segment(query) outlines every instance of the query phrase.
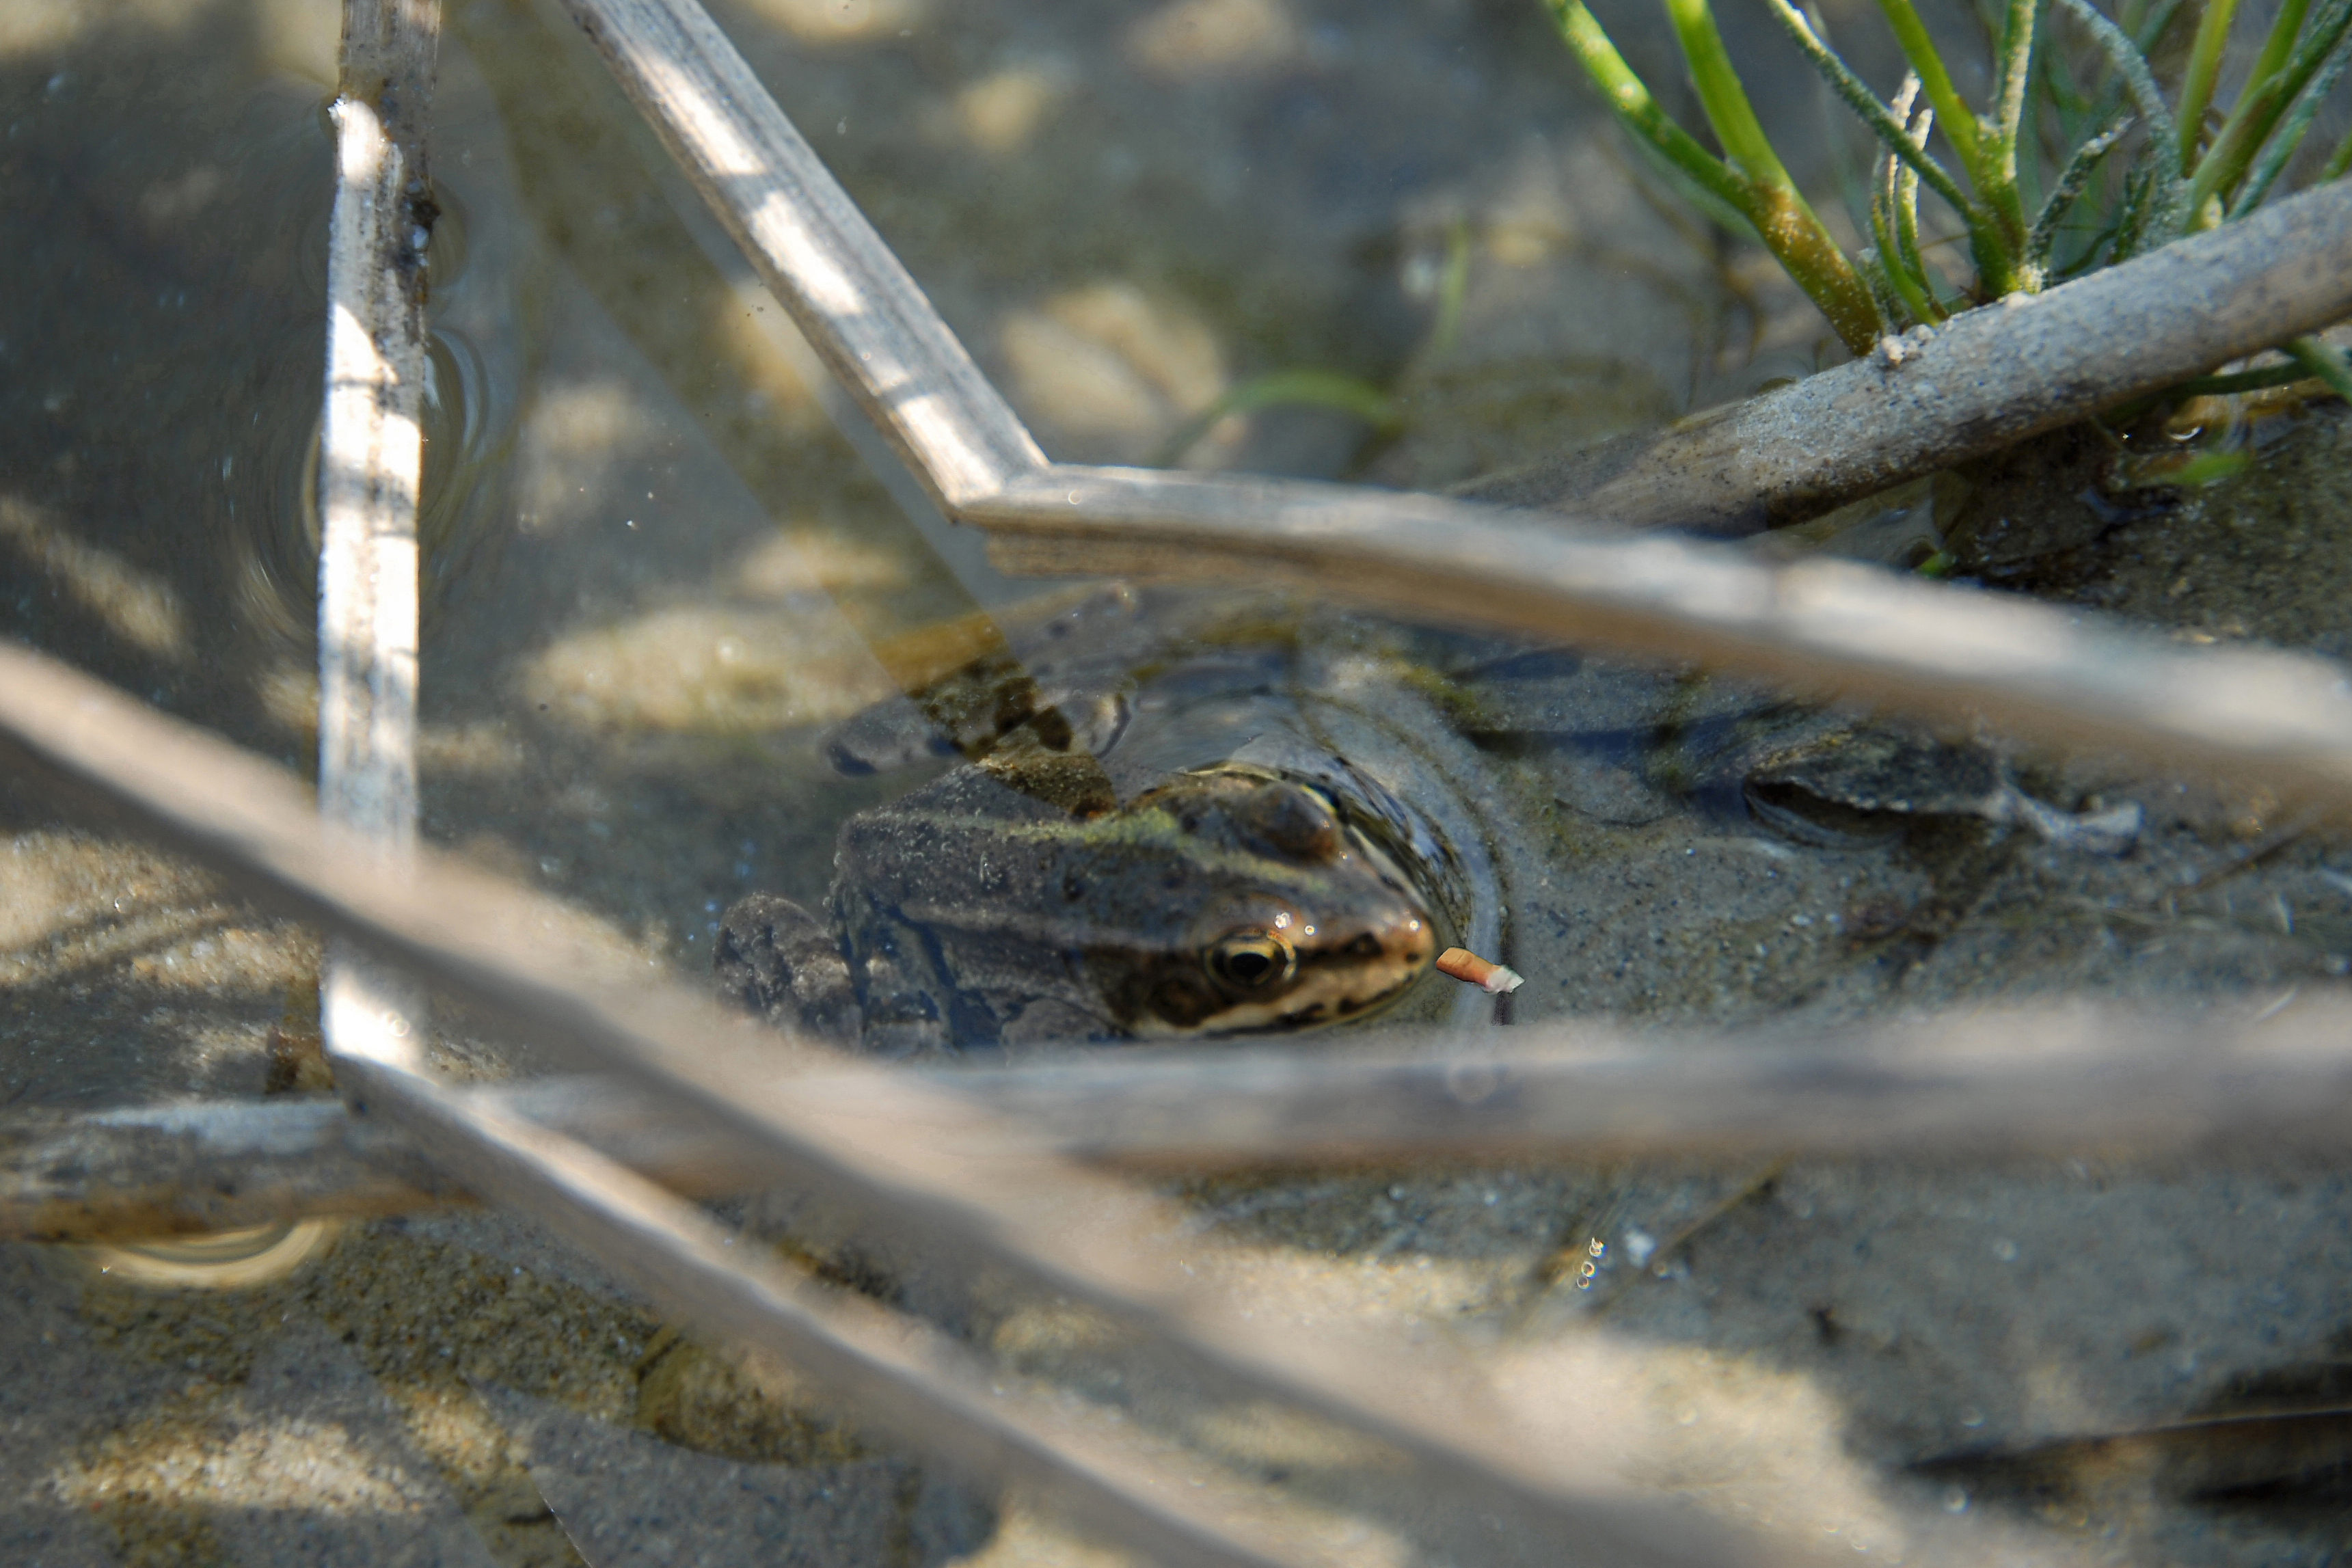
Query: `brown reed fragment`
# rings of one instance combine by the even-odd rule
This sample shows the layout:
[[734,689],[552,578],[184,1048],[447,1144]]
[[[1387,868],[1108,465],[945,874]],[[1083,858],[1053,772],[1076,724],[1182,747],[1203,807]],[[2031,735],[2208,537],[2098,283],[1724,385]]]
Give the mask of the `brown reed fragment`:
[[1013,570],[1286,584],[1389,607],[1411,616],[1685,659],[1933,716],[1979,721],[2063,748],[2117,745],[2163,767],[2198,766],[2272,784],[2333,815],[2352,810],[2352,689],[2342,666],[2319,658],[2247,647],[2191,648],[2097,616],[1940,584],[1856,563],[1818,558],[1775,565],[1740,550],[1665,533],[1627,534],[1425,495],[1381,494],[1311,482],[1062,465],[969,509],[997,535],[992,555]]
[[1491,994],[1507,994],[1518,990],[1525,979],[1507,966],[1493,963],[1460,947],[1450,947],[1437,956],[1434,966],[1440,973],[1470,984],[1477,985]]

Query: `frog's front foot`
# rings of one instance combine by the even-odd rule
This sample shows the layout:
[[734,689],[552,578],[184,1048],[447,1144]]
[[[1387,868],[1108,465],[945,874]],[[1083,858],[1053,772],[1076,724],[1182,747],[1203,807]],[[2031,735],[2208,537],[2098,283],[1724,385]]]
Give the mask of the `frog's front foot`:
[[773,894],[751,894],[734,903],[721,919],[713,967],[721,998],[742,1006],[782,1030],[809,1034],[844,1044],[856,1043],[863,1028],[862,1013],[846,961],[832,931],[801,906]]

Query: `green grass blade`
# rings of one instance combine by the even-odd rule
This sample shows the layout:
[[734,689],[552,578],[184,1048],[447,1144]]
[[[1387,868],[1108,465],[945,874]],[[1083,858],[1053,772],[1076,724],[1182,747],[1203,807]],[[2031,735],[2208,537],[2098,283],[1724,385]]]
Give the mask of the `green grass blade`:
[[[2158,88],[2147,60],[2131,39],[2085,0],[2057,0],[2089,32],[2122,78],[2153,145],[2168,152],[2149,163],[2149,184],[2141,221],[2132,237],[2134,251],[2165,244],[2182,233],[2189,207],[2176,163],[2168,153],[2179,145],[2176,121]],[[2152,237],[2155,246],[2143,246],[2141,242]]]
[[1681,200],[1687,203],[1704,217],[1741,240],[1761,240],[1748,212],[1715,189],[1696,181],[1685,166],[1665,154],[1650,140],[1620,119],[1619,125],[1642,166],[1661,179]]
[[1394,402],[1377,387],[1358,378],[1335,372],[1306,369],[1274,372],[1247,380],[1228,390],[1181,426],[1149,460],[1150,467],[1173,466],[1219,422],[1227,416],[1275,406],[1318,407],[1349,415],[1365,422],[1381,435],[1393,435],[1403,426],[1403,417]]
[[[1903,267],[1917,283],[1927,308],[1921,319],[1934,324],[1948,319],[1948,313],[1937,298],[1934,281],[1926,266],[1918,242],[1917,201],[1919,180],[1916,171],[1907,165],[1895,163],[1890,157],[1889,167],[1893,177],[1892,207],[1895,237]],[[1921,110],[1914,123],[1912,134],[1915,144],[1924,144],[1933,125],[1933,109]]]
[[1932,278],[1928,275],[1918,244],[1916,203],[1918,181],[1916,173],[1905,168],[1898,174],[1895,215],[1895,237],[1903,257],[1904,268],[1915,281],[1918,298],[1913,312],[1929,324],[1939,324],[1949,319],[1949,312],[1937,297]]
[[2086,187],[2100,160],[2117,143],[2135,121],[2127,118],[2080,146],[2070,158],[2036,219],[2028,240],[2027,261],[2038,270],[2047,271],[2050,255],[2064,215]]
[[2327,183],[2342,176],[2348,169],[2352,169],[2352,132],[2348,132],[2347,135],[2328,159],[2318,175],[2316,183]]
[[1753,196],[1745,179],[1709,152],[1666,114],[1580,0],[1547,0],[1565,42],[1623,125],[1636,137],[1714,198],[1746,215]]
[[1730,163],[1752,182],[1793,188],[1786,171],[1769,141],[1738,79],[1707,0],[1665,0],[1666,6],[1704,110]]
[[1992,145],[1982,150],[1985,173],[2012,190],[2015,183],[2018,135],[2032,79],[2031,66],[2038,6],[2035,0],[2008,0],[1996,68],[1996,95]]
[[2021,103],[2016,133],[2015,182],[2021,211],[2038,206],[2039,195],[2041,135],[2037,122],[2040,117],[2042,95],[2030,89],[2034,78],[2043,77],[2042,63],[2046,54],[2042,7],[2037,5],[2032,22],[2034,39],[2029,57],[2029,89]]
[[[1880,155],[1874,142],[1866,155],[1857,157],[1853,139],[1832,133],[1828,139],[1828,149],[1842,204],[1854,230],[1867,238],[1872,231],[1869,220],[1870,193],[1875,188],[1876,166]],[[1827,41],[1830,28],[1814,0],[1804,0],[1801,13],[1816,35]],[[1816,81],[1816,90],[1835,97],[1825,81]]]
[[1879,5],[1902,49],[1944,126],[1947,139],[1959,156],[1964,166],[1975,172],[1979,153],[1977,121],[1971,110],[1959,96],[1927,28],[1910,0],[1879,0]]
[[1882,319],[1893,329],[1909,319],[1906,307],[1880,258],[1880,253],[1874,247],[1865,247],[1856,265],[1878,306]]
[[[1938,319],[1923,279],[1908,269],[1897,231],[1894,215],[1898,198],[1900,163],[1889,153],[1880,157],[1871,216],[1879,278],[1901,307],[1902,315],[1914,321],[1929,322]],[[1886,316],[1891,323],[1900,319],[1890,310]]]
[[2248,83],[2261,83],[2280,71],[2291,57],[2308,9],[2309,0],[2284,0],[2265,39],[2263,47],[2248,74]]
[[2060,114],[2058,129],[2063,139],[2073,142],[2081,124],[2094,118],[2102,100],[2109,96],[2104,90],[2093,95],[2078,91],[2071,79],[2070,67],[2060,50],[2043,50],[2041,55],[2042,95]]
[[1875,302],[1859,276],[1791,182],[1754,118],[1704,0],[1669,0],[1702,100],[1731,161],[1716,159],[1666,114],[1580,0],[1548,0],[1563,37],[1628,130],[1704,190],[1745,215],[1775,258],[1821,310],[1850,353],[1864,353],[1876,340],[1881,323]]
[[2232,221],[2247,215],[2263,201],[2305,139],[2315,115],[2335,89],[2352,59],[2352,31],[2348,31],[2327,56],[2326,62],[2265,145],[2262,154],[2230,208],[2228,217]]
[[2283,350],[2311,374],[2323,381],[2340,396],[2352,402],[2352,365],[2348,365],[2342,352],[2315,337],[2293,339]]
[[1467,220],[1457,216],[1449,223],[1446,233],[1446,258],[1438,289],[1438,306],[1431,335],[1432,352],[1442,354],[1453,348],[1456,342],[1466,300],[1472,250],[1471,228]]
[[1768,0],[1774,16],[1839,97],[1862,119],[1886,149],[1917,170],[1923,181],[1973,229],[1982,221],[1982,215],[1943,164],[1912,144],[1896,115],[1825,44],[1789,0]]
[[1755,220],[1758,230],[1781,267],[1820,309],[1848,351],[1857,355],[1866,353],[1881,336],[1882,323],[1874,300],[1850,261],[1793,185],[1755,185]]
[[2326,60],[2352,23],[2352,0],[2332,0],[2308,33],[2280,68],[2252,85],[2233,109],[2211,148],[2198,165],[2188,193],[2191,211],[2204,220],[2208,204],[2217,197],[2227,197],[2234,191],[2284,112]]
[[2236,0],[2209,0],[2192,46],[2182,86],[2177,138],[2179,172],[2186,178],[2194,169],[2198,144],[2234,18]]
[[2155,184],[2157,154],[2143,149],[2143,154],[2126,174],[2123,198],[2113,230],[2113,241],[2108,265],[2137,253],[2148,223],[2151,191]]
[[1743,205],[1774,258],[1824,313],[1850,351],[1860,354],[1875,342],[1880,325],[1875,305],[1852,265],[1796,187],[1762,130],[1731,62],[1707,0],[1665,0],[1703,107],[1733,169],[1745,178],[1748,198]]

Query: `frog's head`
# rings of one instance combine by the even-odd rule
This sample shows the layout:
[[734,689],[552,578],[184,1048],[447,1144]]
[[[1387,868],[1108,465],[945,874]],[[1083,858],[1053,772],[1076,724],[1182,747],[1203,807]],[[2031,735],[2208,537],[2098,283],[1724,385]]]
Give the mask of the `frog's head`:
[[1396,997],[1430,968],[1439,943],[1428,907],[1395,862],[1319,788],[1261,770],[1230,766],[1185,775],[1139,796],[1106,822],[1090,860],[1096,880],[1065,882],[1065,895],[1089,903],[1095,939],[1087,944],[1085,964],[1118,1029],[1135,1036],[1215,1034],[1307,1026],[1359,1017]]

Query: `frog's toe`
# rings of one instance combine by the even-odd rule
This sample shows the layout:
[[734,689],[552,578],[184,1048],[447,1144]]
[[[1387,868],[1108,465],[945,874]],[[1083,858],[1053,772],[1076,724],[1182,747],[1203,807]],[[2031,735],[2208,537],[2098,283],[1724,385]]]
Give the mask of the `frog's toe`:
[[845,1042],[856,1041],[863,1025],[861,1011],[846,961],[830,930],[795,902],[769,894],[751,894],[737,901],[721,919],[714,966],[719,991],[724,1000],[749,1009],[774,1026]]

